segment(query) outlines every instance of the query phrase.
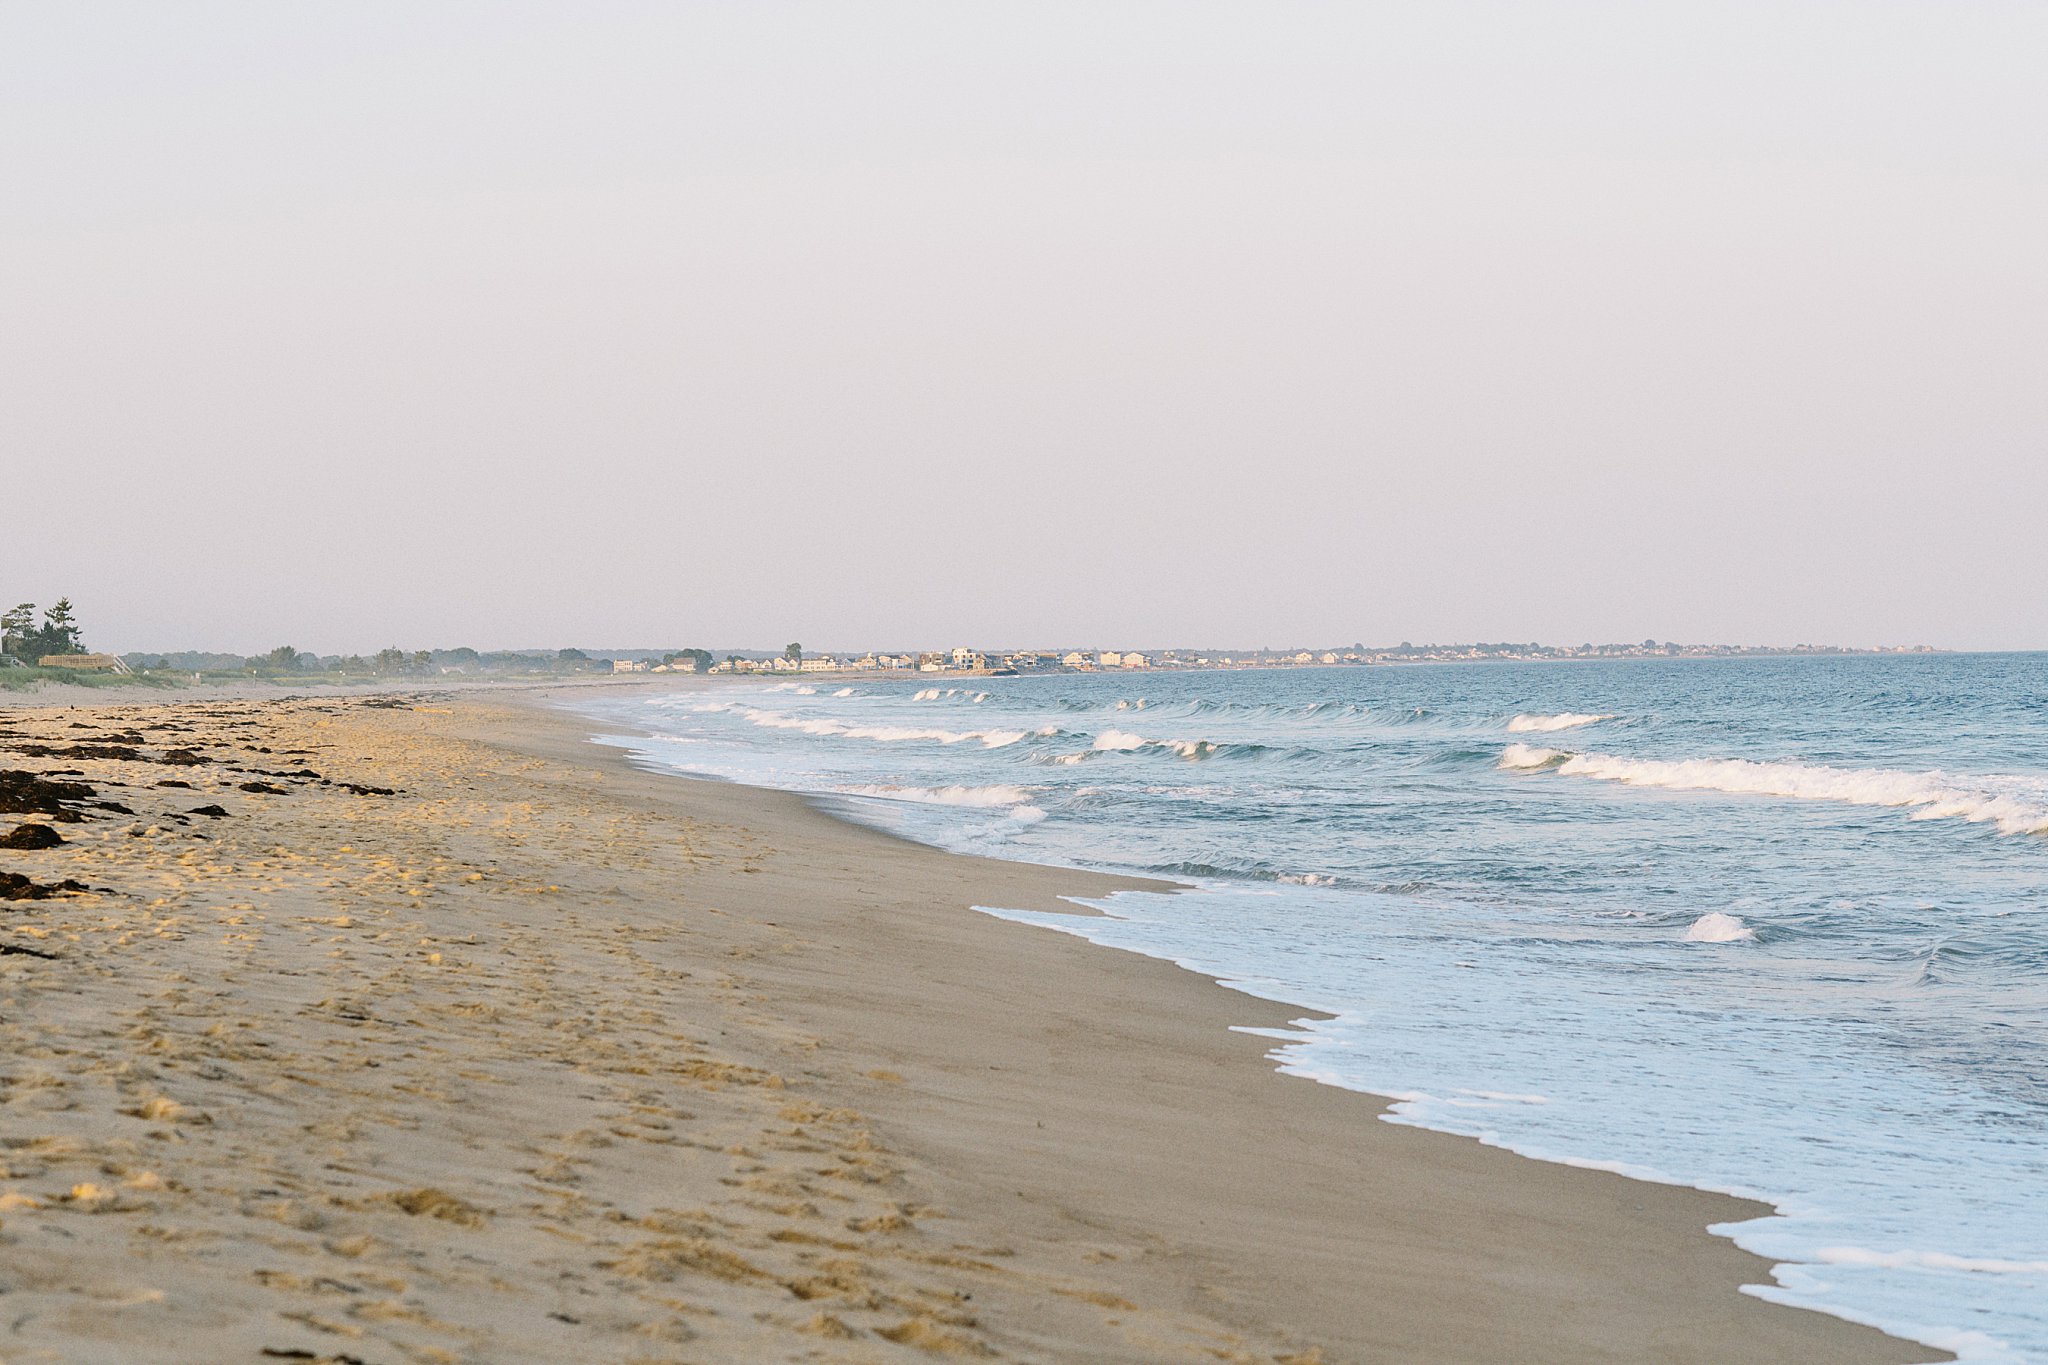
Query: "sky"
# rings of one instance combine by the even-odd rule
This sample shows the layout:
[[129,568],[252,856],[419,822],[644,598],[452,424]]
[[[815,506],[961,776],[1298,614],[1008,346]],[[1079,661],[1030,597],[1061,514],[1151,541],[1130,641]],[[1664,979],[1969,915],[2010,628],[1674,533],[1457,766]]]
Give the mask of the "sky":
[[1657,3],[747,3],[0,2],[0,598],[75,601],[91,646],[123,650],[432,647],[1156,647],[1466,640],[1913,643],[1959,648],[2048,648],[2048,5],[1674,0]]

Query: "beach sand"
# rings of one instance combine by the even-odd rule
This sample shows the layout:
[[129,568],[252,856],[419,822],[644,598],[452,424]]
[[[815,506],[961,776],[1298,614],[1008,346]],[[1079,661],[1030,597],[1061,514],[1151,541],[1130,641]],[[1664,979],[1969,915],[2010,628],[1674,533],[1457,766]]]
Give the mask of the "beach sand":
[[1378,1122],[1376,1099],[1277,1075],[1246,1027],[1281,1028],[1298,1015],[1168,965],[972,912],[972,904],[1044,909],[1140,882],[948,855],[833,820],[791,795],[641,773],[565,712],[501,694],[0,707],[0,764],[92,786],[62,806],[88,818],[0,814],[0,832],[42,820],[67,842],[0,854],[0,874],[94,887],[0,906],[0,1361],[670,1362],[1000,1360],[1063,1362],[1666,1361],[1899,1362],[1945,1358],[1863,1328],[1741,1294],[1768,1266],[1703,1229],[1763,1211],[1740,1200],[1527,1160],[1466,1140]]

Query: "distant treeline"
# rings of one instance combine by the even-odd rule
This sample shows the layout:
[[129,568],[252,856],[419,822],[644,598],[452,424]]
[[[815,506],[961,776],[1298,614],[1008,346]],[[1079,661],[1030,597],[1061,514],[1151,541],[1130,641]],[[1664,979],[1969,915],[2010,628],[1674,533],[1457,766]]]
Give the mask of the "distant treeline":
[[[479,651],[469,647],[410,651],[391,646],[374,654],[323,655],[284,645],[257,656],[201,651],[135,652],[120,656],[137,673],[252,674],[262,676],[332,675],[369,677],[486,674],[549,675],[611,671],[613,655],[595,656],[577,648],[535,651]],[[681,671],[708,671],[714,658],[707,650],[693,649],[666,652],[628,651],[632,656],[657,660]]]

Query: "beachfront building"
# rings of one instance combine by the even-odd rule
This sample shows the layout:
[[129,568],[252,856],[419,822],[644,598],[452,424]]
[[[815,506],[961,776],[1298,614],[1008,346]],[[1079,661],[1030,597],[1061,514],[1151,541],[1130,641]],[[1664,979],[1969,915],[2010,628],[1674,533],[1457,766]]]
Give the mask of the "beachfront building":
[[649,665],[645,660],[613,659],[612,664],[612,672],[617,673],[631,673],[648,671]]
[[1141,668],[1148,667],[1150,662],[1146,655],[1135,652],[1126,652],[1122,657],[1121,666],[1125,668]]
[[1088,656],[1078,651],[1072,651],[1063,656],[1061,662],[1065,667],[1073,669],[1083,669],[1091,666],[1091,662]]
[[818,672],[835,671],[841,666],[833,655],[821,655],[802,659],[799,668],[799,672]]
[[1099,666],[1106,668],[1122,667],[1123,663],[1123,655],[1116,651],[1103,651],[1098,656]]

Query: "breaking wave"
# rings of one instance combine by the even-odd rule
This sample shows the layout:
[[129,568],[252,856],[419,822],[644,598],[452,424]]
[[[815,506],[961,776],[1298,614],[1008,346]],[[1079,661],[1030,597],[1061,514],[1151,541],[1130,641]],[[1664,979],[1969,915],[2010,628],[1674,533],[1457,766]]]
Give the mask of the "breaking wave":
[[[1037,810],[1029,806],[1033,793],[1025,788],[1004,785],[931,787],[865,784],[838,788],[842,794],[932,804],[980,808],[1022,807]],[[1043,818],[1044,812],[1038,811],[1038,818]]]
[[1909,810],[1916,821],[1949,818],[1992,824],[2003,834],[2048,834],[2048,779],[1996,774],[1972,775],[1875,769],[1847,769],[1795,763],[1769,763],[1738,759],[1642,760],[1595,753],[1576,753],[1513,743],[1502,752],[1498,766],[1508,769],[1553,769],[1556,773],[1655,788],[1772,796]]
[[1755,940],[1756,934],[1740,917],[1720,912],[1710,912],[1701,916],[1689,926],[1684,936],[1685,941],[1704,943],[1725,943]]
[[1556,714],[1518,714],[1509,721],[1506,727],[1510,733],[1539,732],[1550,732],[1578,728],[1614,718],[1612,714],[1596,714],[1565,712]]
[[1023,740],[1028,732],[1021,730],[959,731],[930,727],[855,724],[822,717],[805,718],[733,703],[713,703],[695,708],[701,711],[725,711],[764,728],[790,730],[816,736],[855,739],[886,743],[919,741],[952,744],[977,741],[989,748],[1005,747]]

